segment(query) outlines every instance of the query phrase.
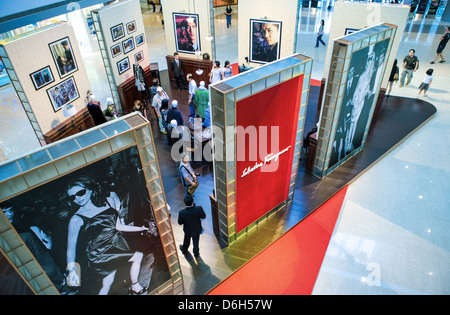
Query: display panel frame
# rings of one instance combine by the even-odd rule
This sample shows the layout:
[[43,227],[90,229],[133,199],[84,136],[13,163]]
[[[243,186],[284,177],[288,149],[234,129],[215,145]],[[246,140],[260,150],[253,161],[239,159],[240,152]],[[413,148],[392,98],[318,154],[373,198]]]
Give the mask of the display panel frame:
[[[168,267],[170,274],[170,279],[153,290],[150,294],[161,294],[170,290],[174,292],[181,292],[183,287],[181,270],[160,172],[152,133],[149,122],[138,113],[132,113],[97,127],[85,131],[32,152],[13,161],[6,161],[0,164],[0,203],[9,200],[65,176],[133,147],[137,147],[149,195]],[[52,295],[60,293],[24,242],[3,211],[0,211],[0,250],[16,268],[18,272],[28,284],[35,294],[44,295]]]
[[[395,35],[397,30],[397,26],[389,23],[381,23],[374,26],[342,37],[335,40],[332,50],[332,56],[330,62],[330,68],[328,74],[327,85],[324,91],[323,102],[321,109],[320,123],[318,133],[318,141],[316,155],[314,161],[313,173],[316,177],[321,178],[325,177],[362,150],[369,131],[373,115],[381,86],[381,82],[389,59]],[[373,88],[374,94],[370,101],[364,103],[367,115],[367,122],[362,132],[362,138],[360,146],[351,150],[342,158],[332,165],[330,164],[340,123],[341,109],[346,107],[343,103],[347,89],[347,84],[354,78],[350,72],[353,55],[364,49],[368,49],[376,44],[385,40],[389,40],[385,54],[383,64],[377,72],[372,74],[371,82],[374,83]]]
[[[281,209],[292,202],[294,193],[301,148],[310,84],[312,64],[312,58],[299,54],[290,56],[232,77],[210,86],[212,123],[213,127],[213,138],[215,197],[217,206],[218,236],[221,241],[228,245],[232,245],[237,239],[245,235],[254,228]],[[297,125],[295,132],[295,145],[292,149],[292,166],[289,181],[288,198],[273,208],[265,210],[265,214],[260,217],[240,231],[237,230],[236,217],[236,184],[237,170],[237,162],[236,136],[235,131],[237,126],[236,109],[238,102],[260,92],[303,75],[301,95]]]

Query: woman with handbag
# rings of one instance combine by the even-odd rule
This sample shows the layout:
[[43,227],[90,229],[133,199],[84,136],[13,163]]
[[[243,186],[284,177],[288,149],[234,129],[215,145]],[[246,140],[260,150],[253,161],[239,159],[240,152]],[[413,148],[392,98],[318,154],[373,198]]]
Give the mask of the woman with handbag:
[[195,172],[190,164],[190,158],[188,154],[186,153],[182,153],[181,155],[181,159],[179,169],[181,179],[185,188],[185,195],[190,194],[188,195],[193,195],[193,194],[199,185],[197,178],[200,174]]

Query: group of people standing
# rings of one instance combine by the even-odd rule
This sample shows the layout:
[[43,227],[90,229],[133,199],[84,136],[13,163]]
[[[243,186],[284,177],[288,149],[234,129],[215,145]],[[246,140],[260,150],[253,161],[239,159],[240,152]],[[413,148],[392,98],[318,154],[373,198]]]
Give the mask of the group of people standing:
[[[206,215],[202,207],[195,204],[192,187],[198,187],[197,177],[201,175],[193,169],[190,163],[190,155],[183,151],[178,169],[179,174],[184,187],[184,202],[186,207],[179,212],[178,223],[183,226],[185,236],[179,248],[184,255],[188,255],[188,250],[192,240],[194,257],[199,258],[199,242],[200,234],[204,232],[200,221],[205,219]],[[177,91],[184,89],[188,90],[187,102],[190,110],[188,119],[201,118],[204,126],[210,126],[210,99],[209,92],[204,81],[200,81],[198,85],[195,80],[193,74],[189,73],[185,76],[183,62],[178,53],[174,53],[174,59],[170,62],[170,66],[176,81]],[[169,145],[172,145],[179,140],[183,138],[183,134],[175,132],[180,128],[186,128],[185,124],[185,120],[178,108],[179,104],[178,100],[174,100],[170,101],[170,97],[158,81],[154,79],[150,92],[151,105],[158,119],[159,128],[161,133],[167,136]],[[216,61],[213,65],[213,69],[209,75],[209,83],[212,84],[231,76],[232,69],[230,63],[227,61],[224,68],[220,68],[220,62]],[[145,116],[146,109],[144,105],[140,100],[135,100],[133,111],[139,111]]]

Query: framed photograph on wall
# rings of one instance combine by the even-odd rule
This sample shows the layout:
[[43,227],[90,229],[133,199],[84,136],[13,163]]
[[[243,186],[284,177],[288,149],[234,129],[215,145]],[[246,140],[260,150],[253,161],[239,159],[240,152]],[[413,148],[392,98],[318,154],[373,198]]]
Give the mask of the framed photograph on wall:
[[129,34],[133,33],[137,30],[136,23],[137,22],[133,21],[131,22],[130,22],[126,24],[127,34]]
[[125,72],[130,69],[130,65],[129,58],[127,57],[117,63],[117,64],[119,75],[123,74]]
[[118,44],[111,46],[111,54],[112,58],[114,58],[122,53],[122,46],[119,42]]
[[139,51],[139,52],[135,54],[135,62],[138,63],[139,63],[144,60],[144,56],[143,51]]
[[174,30],[175,34],[176,47],[176,51],[179,52],[190,53],[195,54],[195,51],[201,51],[200,39],[199,24],[199,18],[198,14],[193,14],[173,13]]
[[59,111],[63,106],[72,102],[79,98],[79,92],[76,85],[74,78],[71,77],[66,80],[47,90],[47,93],[51,103],[55,112]]
[[222,7],[228,5],[236,5],[238,4],[238,0],[213,0],[213,6],[214,8],[218,7]]
[[126,54],[131,51],[135,49],[135,46],[134,39],[135,38],[131,37],[130,38],[122,42],[123,49],[123,53]]
[[282,22],[278,21],[261,20],[251,19],[250,22],[250,62],[261,63],[265,63],[274,61],[280,59],[281,38]]
[[42,88],[55,81],[53,74],[50,68],[50,66],[47,66],[31,74],[30,75],[32,81],[36,90],[38,90]]
[[125,37],[125,32],[123,24],[122,23],[115,26],[111,27],[112,40],[115,41],[116,41],[124,37]]
[[141,35],[136,36],[136,47],[138,47],[142,45],[143,43],[144,45],[145,39],[144,34],[139,34]]
[[361,29],[353,28],[346,28],[345,31],[345,35],[348,35],[356,32],[360,30]]
[[50,49],[58,71],[59,75],[61,79],[77,71],[78,69],[77,63],[75,59],[72,47],[68,36],[59,40],[49,44]]

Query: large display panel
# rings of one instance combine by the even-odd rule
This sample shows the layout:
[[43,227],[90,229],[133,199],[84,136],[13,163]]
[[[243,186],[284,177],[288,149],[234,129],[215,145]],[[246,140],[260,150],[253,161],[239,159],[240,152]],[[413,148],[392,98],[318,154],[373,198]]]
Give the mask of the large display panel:
[[159,294],[169,289],[180,290],[182,280],[180,267],[149,123],[139,114],[134,113],[58,142],[16,160],[0,164],[0,249],[36,294],[133,294],[141,288],[148,288],[143,293]]
[[348,74],[347,82],[344,94],[340,113],[332,148],[332,153],[330,159],[329,168],[333,166],[355,150],[361,147],[365,131],[368,121],[371,107],[374,102],[375,96],[378,94],[376,89],[379,85],[384,65],[386,54],[390,39],[385,39],[353,53]]
[[324,177],[363,149],[372,119],[387,61],[389,57],[397,26],[384,23],[379,25],[350,34],[335,40],[333,50],[321,114],[316,157],[314,163],[313,174],[320,178]]
[[238,233],[265,214],[269,210],[273,209],[284,201],[288,199],[292,165],[303,81],[304,76],[301,75],[237,102],[236,107],[236,123],[239,127],[236,131],[236,148],[237,152],[236,169],[236,232]]
[[145,33],[145,29],[140,7],[140,2],[137,0],[130,0],[126,1],[114,2],[91,12],[94,26],[96,31],[98,41],[109,84],[114,102],[118,108],[119,112],[123,110],[121,102],[118,91],[117,86],[119,86],[134,76],[133,65],[139,64],[144,69],[150,66],[150,55],[148,49],[144,49],[142,45],[146,43]]
[[218,229],[220,239],[229,245],[292,201],[297,174],[310,81],[312,58],[296,54],[243,73],[210,86],[212,111],[215,182],[218,216]]
[[56,23],[10,38],[0,41],[0,56],[19,100],[35,133],[42,146],[46,144],[44,135],[66,120],[62,110],[62,106],[70,103],[77,111],[81,111],[85,106],[83,95],[91,89],[85,66],[78,46],[71,22],[62,23]]

